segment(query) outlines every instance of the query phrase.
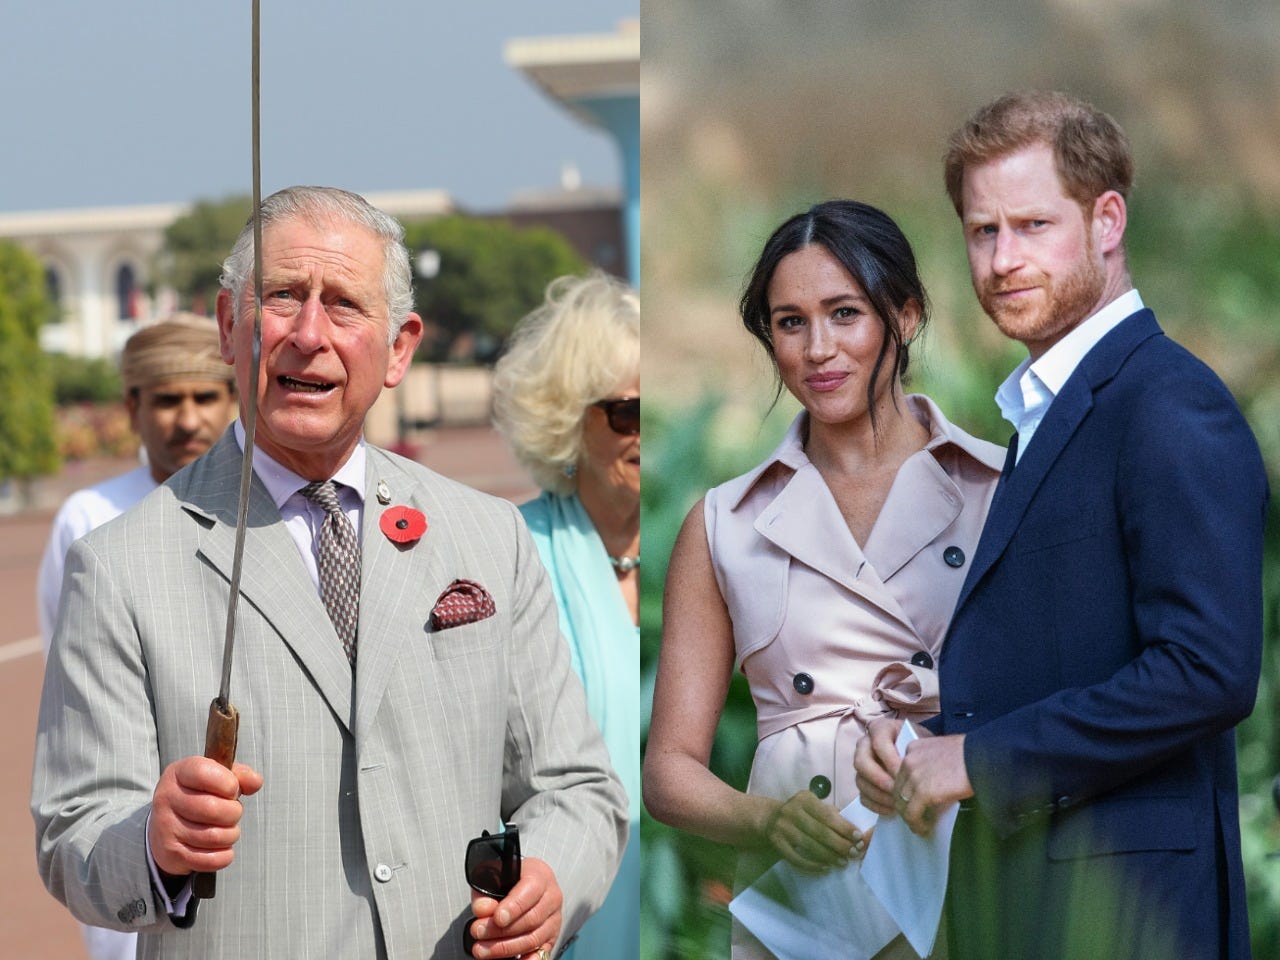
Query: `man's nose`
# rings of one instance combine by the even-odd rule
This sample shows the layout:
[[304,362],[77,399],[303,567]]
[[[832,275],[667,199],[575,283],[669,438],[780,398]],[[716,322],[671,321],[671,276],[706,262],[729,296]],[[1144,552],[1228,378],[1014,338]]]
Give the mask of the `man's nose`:
[[1023,252],[1021,243],[1015,233],[1011,230],[1001,229],[996,233],[992,263],[992,270],[997,274],[1003,276],[1014,272],[1023,265]]
[[179,428],[188,433],[196,432],[200,426],[200,412],[199,405],[193,397],[185,397],[179,405],[176,421]]
[[304,353],[310,353],[319,350],[324,344],[329,322],[327,312],[318,298],[310,297],[302,302],[294,320],[291,338],[295,346]]

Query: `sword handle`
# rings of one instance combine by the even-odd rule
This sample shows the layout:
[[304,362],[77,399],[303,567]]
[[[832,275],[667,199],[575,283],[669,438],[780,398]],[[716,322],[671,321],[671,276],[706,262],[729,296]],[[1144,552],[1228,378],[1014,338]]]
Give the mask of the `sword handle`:
[[[206,741],[204,755],[230,769],[235,761],[238,735],[239,715],[234,705],[217,696],[210,704],[206,729]],[[193,896],[202,899],[212,899],[216,894],[216,872],[199,872],[193,875]]]

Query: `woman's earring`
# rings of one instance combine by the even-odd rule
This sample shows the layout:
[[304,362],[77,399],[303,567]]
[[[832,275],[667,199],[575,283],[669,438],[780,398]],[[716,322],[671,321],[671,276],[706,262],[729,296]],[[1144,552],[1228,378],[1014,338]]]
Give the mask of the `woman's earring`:
[[576,463],[571,462],[564,465],[563,470],[564,477],[571,479],[576,475],[577,469]]

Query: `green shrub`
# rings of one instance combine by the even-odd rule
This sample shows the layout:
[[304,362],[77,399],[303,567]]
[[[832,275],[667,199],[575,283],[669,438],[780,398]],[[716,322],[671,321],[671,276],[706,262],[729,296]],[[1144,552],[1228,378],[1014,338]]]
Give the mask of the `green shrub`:
[[109,361],[99,358],[90,359],[59,353],[47,354],[54,383],[55,402],[59,406],[86,403],[98,405],[118,402],[122,395],[122,383],[117,367]]

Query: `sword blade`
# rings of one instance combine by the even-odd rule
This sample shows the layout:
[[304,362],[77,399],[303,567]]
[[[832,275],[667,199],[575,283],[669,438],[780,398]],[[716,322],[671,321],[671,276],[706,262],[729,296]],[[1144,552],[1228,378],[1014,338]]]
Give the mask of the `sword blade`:
[[251,119],[254,269],[254,324],[251,367],[246,408],[245,440],[242,464],[231,579],[228,600],[222,671],[218,697],[219,706],[229,707],[230,680],[233,657],[249,499],[252,480],[252,456],[255,445],[261,356],[262,262],[260,113],[260,0],[252,0],[252,42]]
[[[256,433],[261,342],[262,258],[259,91],[260,87],[260,31],[259,0],[252,0],[252,76],[251,85],[252,107],[252,128],[254,281],[255,297],[252,361],[245,417],[245,447],[243,453],[231,579],[229,589],[222,671],[219,693],[210,705],[207,719],[205,755],[230,769],[234,763],[238,738],[239,713],[229,700],[230,686],[248,507],[252,478],[252,458]],[[216,873],[196,872],[192,879],[192,896],[198,899],[213,899],[216,894]]]

